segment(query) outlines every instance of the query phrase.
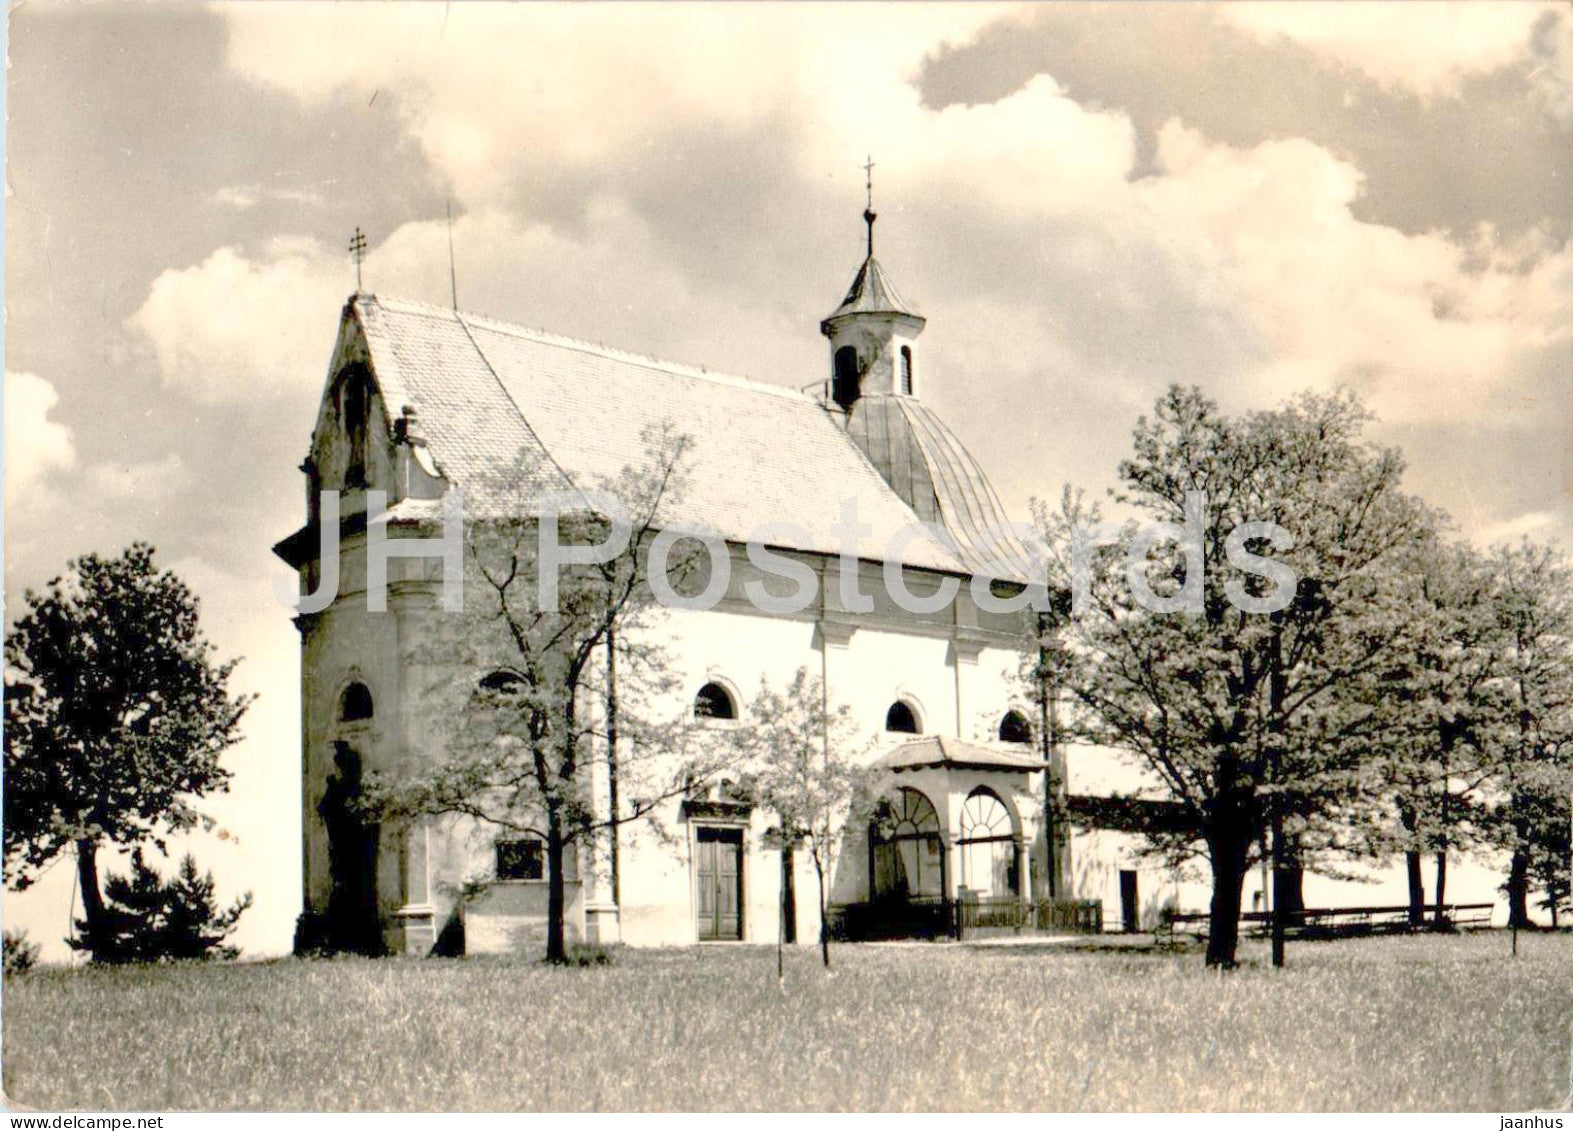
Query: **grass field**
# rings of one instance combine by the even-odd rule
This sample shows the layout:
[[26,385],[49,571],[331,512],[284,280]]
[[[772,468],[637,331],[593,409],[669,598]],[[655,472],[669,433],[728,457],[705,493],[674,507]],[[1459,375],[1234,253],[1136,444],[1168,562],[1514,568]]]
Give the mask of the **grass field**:
[[789,954],[787,993],[778,991],[773,950],[716,947],[618,954],[615,966],[557,970],[524,960],[344,960],[122,970],[42,970],[5,982],[3,1008],[4,1089],[15,1102],[42,1109],[1050,1109],[1522,1110],[1559,1104],[1567,1093],[1573,994],[1573,935],[1524,936],[1518,960],[1508,958],[1508,937],[1496,933],[1454,938],[1400,938],[1293,945],[1288,971],[1266,969],[1264,952],[1248,947],[1246,968],[1225,978],[1205,973],[1198,956],[1044,947],[838,947],[830,978],[807,950]]

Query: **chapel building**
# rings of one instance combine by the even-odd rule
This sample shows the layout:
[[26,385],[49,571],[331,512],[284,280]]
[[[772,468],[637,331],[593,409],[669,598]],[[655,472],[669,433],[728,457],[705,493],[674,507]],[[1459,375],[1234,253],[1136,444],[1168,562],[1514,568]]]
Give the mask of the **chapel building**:
[[[1177,877],[1137,863],[1122,835],[1059,828],[1047,814],[1075,809],[1069,791],[1131,786],[1107,752],[1059,749],[1021,683],[1023,656],[1036,637],[1030,612],[996,612],[972,597],[972,578],[1007,596],[1031,580],[1029,562],[980,463],[924,399],[926,389],[964,377],[925,366],[921,341],[926,319],[904,300],[874,256],[872,212],[866,253],[843,299],[818,326],[828,343],[827,377],[805,391],[678,365],[444,308],[357,293],[346,302],[306,462],[307,523],[275,551],[300,572],[302,594],[333,581],[332,603],[301,615],[303,937],[328,931],[374,948],[421,954],[456,936],[470,953],[532,947],[544,928],[546,854],[540,837],[451,820],[377,829],[355,819],[352,802],[364,775],[440,750],[450,719],[428,708],[426,690],[443,658],[421,648],[441,598],[443,561],[409,556],[389,562],[386,611],[367,609],[367,492],[386,493],[389,537],[429,537],[450,489],[472,490],[527,452],[572,486],[599,482],[640,461],[645,430],[666,422],[693,440],[674,520],[720,531],[732,551],[731,583],[717,608],[669,611],[663,622],[681,690],[673,709],[689,711],[721,741],[749,724],[747,701],[762,679],[782,688],[804,667],[853,710],[891,784],[880,821],[846,832],[829,895],[835,931],[851,938],[993,929],[1132,929],[1153,924],[1158,904],[1183,898]],[[672,800],[659,817],[673,836],[655,837],[633,824],[578,846],[565,863],[569,934],[585,941],[656,945],[738,940],[815,940],[819,927],[814,875],[802,853],[786,861],[767,835],[772,819],[719,788]],[[742,546],[764,524],[796,532],[772,548],[810,567],[818,583],[815,604],[799,613],[763,613],[742,595],[755,571]],[[850,501],[861,524],[857,590],[876,599],[870,612],[843,607],[837,522]],[[913,592],[931,595],[946,577],[961,582],[954,600],[928,613],[897,608],[880,579],[891,558]],[[322,561],[323,492],[338,492],[339,554]],[[605,758],[592,758],[590,790],[604,797]],[[1204,907],[1205,889],[1192,885],[1183,902]]]

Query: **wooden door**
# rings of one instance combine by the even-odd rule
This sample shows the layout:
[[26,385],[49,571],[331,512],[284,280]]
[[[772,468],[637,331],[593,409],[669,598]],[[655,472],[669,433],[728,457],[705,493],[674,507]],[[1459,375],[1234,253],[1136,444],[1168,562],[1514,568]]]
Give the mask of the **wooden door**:
[[1122,928],[1126,933],[1136,933],[1139,929],[1139,917],[1138,873],[1134,870],[1123,870],[1119,873]]
[[742,831],[738,829],[700,828],[696,833],[695,860],[696,884],[696,919],[697,935],[700,940],[740,940],[742,912]]

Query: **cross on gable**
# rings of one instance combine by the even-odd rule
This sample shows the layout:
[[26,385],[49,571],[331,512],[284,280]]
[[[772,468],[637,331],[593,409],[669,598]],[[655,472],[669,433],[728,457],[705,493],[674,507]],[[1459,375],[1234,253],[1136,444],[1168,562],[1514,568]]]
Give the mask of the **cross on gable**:
[[356,269],[356,292],[360,292],[362,288],[362,264],[367,246],[365,237],[361,229],[357,226],[347,248],[354,258]]

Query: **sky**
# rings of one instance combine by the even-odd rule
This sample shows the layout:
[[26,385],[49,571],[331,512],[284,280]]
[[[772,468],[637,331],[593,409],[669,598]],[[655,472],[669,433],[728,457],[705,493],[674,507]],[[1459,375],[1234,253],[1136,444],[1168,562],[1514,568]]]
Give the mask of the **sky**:
[[[204,625],[225,656],[243,656],[236,687],[256,692],[230,793],[205,805],[220,827],[188,844],[225,893],[255,893],[237,940],[252,955],[287,951],[299,899],[299,639],[272,593],[272,544],[302,522],[304,458],[340,310],[355,281],[345,246],[356,225],[368,234],[367,291],[443,304],[450,300],[446,211],[450,206],[460,307],[572,336],[797,387],[825,377],[830,362],[817,322],[837,304],[861,258],[865,154],[872,154],[881,263],[929,321],[922,338],[923,395],[981,459],[1013,512],[1069,482],[1100,492],[1110,484],[1136,419],[1171,381],[1199,385],[1232,412],[1270,406],[1299,391],[1352,387],[1378,416],[1371,435],[1406,452],[1408,486],[1451,514],[1463,538],[1573,538],[1573,8],[1532,4],[716,5],[224,4],[210,7],[112,3],[16,5],[10,23],[4,414],[6,615],[75,555],[144,539],[202,596]],[[73,892],[68,860],[30,892],[5,896],[4,916],[59,958]]]

